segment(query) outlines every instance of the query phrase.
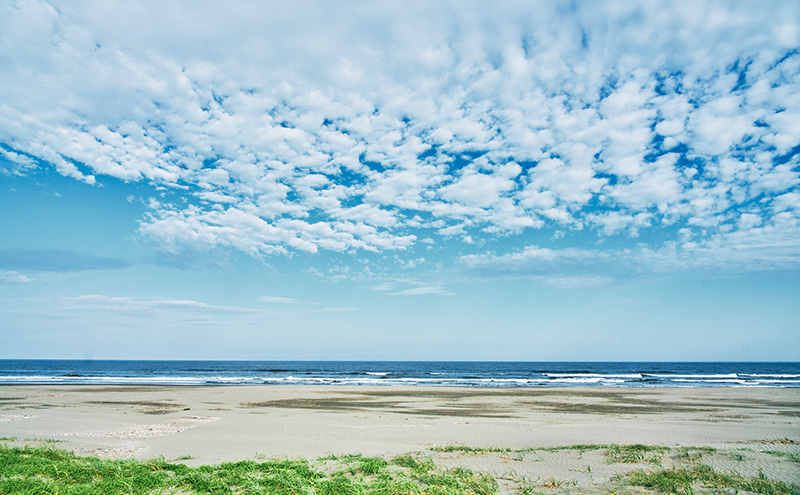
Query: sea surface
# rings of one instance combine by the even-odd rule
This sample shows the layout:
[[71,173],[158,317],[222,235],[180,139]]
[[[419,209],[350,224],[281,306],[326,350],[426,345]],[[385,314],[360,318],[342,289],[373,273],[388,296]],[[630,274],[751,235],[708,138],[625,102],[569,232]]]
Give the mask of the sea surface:
[[150,384],[183,385],[339,385],[510,387],[583,386],[612,387],[672,387],[681,386],[704,387],[759,386],[780,387],[800,387],[800,363],[695,363],[639,362],[394,362],[336,361],[157,361],[105,360],[0,360],[0,384]]

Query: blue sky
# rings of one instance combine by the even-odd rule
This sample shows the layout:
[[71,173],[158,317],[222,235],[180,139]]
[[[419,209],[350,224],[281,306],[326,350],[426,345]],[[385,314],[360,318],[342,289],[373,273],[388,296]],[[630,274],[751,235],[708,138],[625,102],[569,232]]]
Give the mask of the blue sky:
[[48,2],[4,1],[0,14],[0,358],[537,360],[797,360],[800,331],[800,12],[795,1],[745,2],[697,1],[676,8],[674,2],[236,2]]

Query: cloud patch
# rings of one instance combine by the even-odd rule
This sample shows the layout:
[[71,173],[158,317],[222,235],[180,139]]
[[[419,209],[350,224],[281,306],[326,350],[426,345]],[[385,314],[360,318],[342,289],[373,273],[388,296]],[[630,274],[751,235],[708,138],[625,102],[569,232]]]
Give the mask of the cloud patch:
[[437,295],[454,295],[443,287],[438,285],[424,285],[406,289],[390,293],[391,295],[410,296]]
[[276,296],[262,296],[258,298],[259,301],[268,303],[285,304],[295,304],[301,302],[296,299],[292,298]]

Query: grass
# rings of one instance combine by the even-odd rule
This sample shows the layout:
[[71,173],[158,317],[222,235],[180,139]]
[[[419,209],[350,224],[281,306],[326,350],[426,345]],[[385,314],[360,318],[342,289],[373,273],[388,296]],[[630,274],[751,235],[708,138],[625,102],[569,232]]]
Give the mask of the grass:
[[[448,469],[437,467],[433,460],[418,453],[387,458],[356,455],[330,455],[312,463],[302,459],[282,459],[250,460],[211,466],[192,467],[160,459],[144,461],[128,460],[107,460],[78,456],[50,445],[11,447],[0,442],[0,494],[95,494],[116,493],[149,495],[218,493],[296,495],[492,495],[498,492],[497,480],[491,476],[459,467]],[[800,495],[800,485],[768,479],[761,471],[756,477],[746,477],[736,473],[721,473],[699,462],[704,456],[718,453],[707,447],[675,448],[660,446],[610,444],[515,450],[509,449],[454,446],[436,448],[437,452],[496,453],[515,453],[570,450],[580,452],[603,450],[608,463],[652,463],[647,469],[618,475],[614,486],[625,492],[630,486],[656,493],[688,495],[711,493],[756,493],[766,495]],[[516,482],[516,491],[524,495],[539,493],[570,492],[578,489],[578,482],[551,478],[535,483],[515,476],[507,479]],[[662,459],[682,462],[675,467],[664,469],[657,463]],[[772,455],[787,457],[796,462],[796,455],[769,450]]]
[[326,474],[316,469],[306,460],[268,460],[263,462],[247,461],[195,467],[169,463],[162,459],[146,461],[124,460],[105,460],[89,457],[79,457],[69,452],[48,447],[10,447],[0,444],[0,494],[99,494],[114,493],[137,494],[189,494],[222,493],[250,494],[265,493],[280,495],[311,494],[328,495],[398,495],[402,494],[435,495],[493,495],[497,490],[497,483],[492,477],[462,469],[440,470],[429,460],[420,461],[410,456],[397,457],[388,462],[381,458],[350,456],[332,460],[341,462],[341,469]]
[[651,472],[637,471],[627,476],[627,482],[632,485],[639,486],[652,489],[662,493],[681,493],[687,495],[692,495],[696,486],[712,490],[716,493],[745,491],[767,495],[800,495],[800,487],[796,484],[788,484],[782,481],[771,481],[761,471],[757,477],[746,477],[733,473],[719,473],[707,465],[699,464],[690,468],[666,469]]
[[432,451],[445,453],[458,452],[472,454],[495,453],[508,453],[515,450],[507,448],[485,447],[476,447],[453,445],[449,445],[447,446],[435,446],[431,448]]
[[388,466],[388,462],[382,458],[378,457],[365,457],[358,460],[358,472],[359,472],[365,475],[376,475],[380,473]]
[[416,458],[408,454],[391,458],[390,463],[396,466],[407,468],[416,473],[423,473],[434,469],[436,464],[429,458],[422,460]]
[[[756,477],[746,477],[734,472],[721,473],[701,463],[702,458],[720,453],[713,447],[686,447],[670,448],[665,446],[608,444],[608,445],[587,444],[544,448],[515,450],[511,449],[450,446],[436,448],[440,452],[461,452],[474,454],[487,453],[513,453],[537,451],[556,452],[566,450],[577,451],[581,454],[588,451],[603,450],[608,464],[623,464],[650,463],[660,468],[662,461],[679,462],[681,467],[651,470],[641,470],[615,477],[622,492],[627,493],[623,487],[642,487],[651,492],[667,494],[694,495],[698,493],[756,493],[766,495],[800,495],[800,486],[782,481],[769,480],[761,470]],[[525,479],[519,480],[517,489],[522,495],[549,493],[553,490],[572,492],[574,485],[551,478],[535,484]],[[798,455],[779,451],[764,451],[769,454],[787,458],[795,463],[800,460]],[[744,460],[742,453],[734,453],[736,459]],[[786,444],[790,441],[781,440],[769,442]]]
[[517,449],[494,447],[475,447],[458,445],[440,446],[431,448],[432,451],[445,453],[456,452],[471,454],[498,453],[520,453],[541,451],[546,452],[553,452],[565,450],[576,450],[582,452],[609,448],[611,445],[589,444],[578,444],[578,445],[547,447],[539,447],[533,448]]
[[632,445],[612,445],[606,446],[606,457],[609,463],[635,463],[644,462],[657,463],[661,461],[662,454],[669,452],[671,448],[662,446],[650,446],[638,444]]
[[[610,464],[621,463],[635,463],[644,462],[659,463],[663,454],[670,452],[671,448],[664,446],[654,446],[637,444],[631,445],[603,444],[579,444],[577,445],[522,449],[514,449],[491,447],[443,446],[432,448],[437,452],[458,452],[470,454],[497,453],[520,453],[540,451],[545,452],[554,452],[566,450],[577,451],[581,453],[598,450],[605,450],[606,459]],[[706,448],[692,449],[698,451],[706,451]]]
[[526,480],[522,480],[519,485],[519,490],[521,495],[533,495],[542,493],[539,486],[532,484]]

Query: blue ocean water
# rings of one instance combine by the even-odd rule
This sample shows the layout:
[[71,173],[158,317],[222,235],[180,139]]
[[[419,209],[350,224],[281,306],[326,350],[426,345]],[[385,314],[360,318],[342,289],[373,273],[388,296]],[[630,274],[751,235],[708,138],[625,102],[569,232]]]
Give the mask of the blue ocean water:
[[606,387],[650,387],[683,386],[723,387],[738,386],[800,387],[800,363],[768,363],[558,362],[399,362],[329,361],[122,361],[100,360],[0,360],[0,384],[134,384],[213,385],[401,385],[489,387],[593,386]]

